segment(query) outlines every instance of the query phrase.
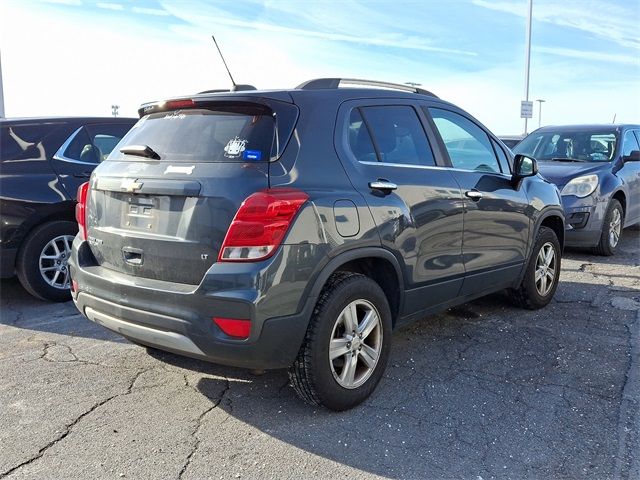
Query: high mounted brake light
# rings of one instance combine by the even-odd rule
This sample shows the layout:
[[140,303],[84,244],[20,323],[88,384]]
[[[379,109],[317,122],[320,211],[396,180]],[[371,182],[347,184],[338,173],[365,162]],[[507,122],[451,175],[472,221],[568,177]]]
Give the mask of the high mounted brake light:
[[236,214],[227,232],[218,257],[218,262],[241,261],[256,261],[265,259],[273,255],[285,236],[293,219],[302,205],[307,201],[309,195],[299,190],[283,188],[274,188],[255,193],[244,200]]
[[174,100],[166,102],[164,106],[165,109],[173,110],[177,109],[186,108],[190,108],[195,106],[195,104],[194,100],[190,99],[184,99],[182,100]]
[[87,240],[87,226],[86,222],[87,208],[88,197],[89,187],[89,182],[85,182],[78,187],[77,194],[77,203],[75,209],[75,217],[78,224],[79,230],[79,235],[82,240]]

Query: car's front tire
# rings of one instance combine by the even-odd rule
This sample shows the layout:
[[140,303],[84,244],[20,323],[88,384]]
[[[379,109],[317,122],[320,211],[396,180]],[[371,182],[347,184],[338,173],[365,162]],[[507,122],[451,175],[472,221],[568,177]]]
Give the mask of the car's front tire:
[[554,231],[550,228],[544,226],[539,229],[533,249],[523,278],[519,287],[510,290],[510,296],[513,302],[518,306],[532,310],[542,308],[550,302],[556,291],[560,274],[561,260],[561,248],[560,243]]
[[622,206],[618,200],[612,199],[609,204],[605,217],[599,242],[595,248],[594,253],[604,256],[609,256],[614,255],[622,233],[624,213]]
[[378,284],[370,278],[360,274],[348,272],[339,272],[332,275],[327,282],[316,305],[302,345],[297,358],[289,370],[291,384],[300,398],[311,405],[321,405],[332,410],[341,411],[354,407],[370,396],[380,380],[386,367],[391,345],[391,314],[387,298]]
[[40,299],[61,302],[71,300],[69,271],[67,263],[69,256],[72,242],[78,230],[77,223],[69,221],[59,220],[45,223],[34,229],[25,240],[18,254],[16,261],[16,270],[19,281],[30,294]]

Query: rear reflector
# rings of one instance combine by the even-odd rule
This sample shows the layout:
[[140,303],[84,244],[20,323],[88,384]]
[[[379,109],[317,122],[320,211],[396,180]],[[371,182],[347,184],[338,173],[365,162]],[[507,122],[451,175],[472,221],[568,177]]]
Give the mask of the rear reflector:
[[250,196],[242,203],[233,220],[227,232],[218,258],[218,262],[231,261],[254,261],[266,259],[272,255],[283,240],[295,215],[308,198],[307,194],[299,190],[282,188],[274,188],[255,193]]
[[75,217],[78,224],[79,230],[79,235],[82,240],[87,240],[87,227],[86,223],[87,207],[89,187],[89,182],[85,182],[78,187],[77,194],[77,202],[75,210]]
[[250,334],[251,323],[250,320],[213,317],[214,323],[228,336],[236,338],[248,338]]

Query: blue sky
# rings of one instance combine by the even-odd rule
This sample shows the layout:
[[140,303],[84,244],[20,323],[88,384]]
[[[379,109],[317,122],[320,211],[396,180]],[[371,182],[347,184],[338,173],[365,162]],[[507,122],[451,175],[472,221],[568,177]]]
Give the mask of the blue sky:
[[[526,0],[372,1],[196,0],[192,1],[60,0],[3,0],[0,4],[0,36],[6,112],[8,116],[88,114],[110,115],[112,103],[118,103],[124,115],[134,115],[141,102],[230,85],[209,35],[215,33],[237,82],[264,88],[289,88],[309,78],[328,76],[371,78],[399,82],[419,82],[426,88],[468,110],[498,134],[522,133],[523,123],[519,116],[519,103],[524,94],[524,53]],[[614,115],[621,122],[640,122],[640,0],[534,0],[530,99],[544,98],[543,123],[611,122]],[[538,124],[537,107],[532,124]]]

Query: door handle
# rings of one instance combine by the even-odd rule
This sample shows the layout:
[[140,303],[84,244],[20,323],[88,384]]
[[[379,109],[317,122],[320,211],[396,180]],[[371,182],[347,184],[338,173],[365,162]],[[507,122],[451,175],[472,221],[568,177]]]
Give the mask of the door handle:
[[390,182],[385,179],[378,179],[375,181],[369,182],[368,185],[372,190],[378,190],[386,194],[387,194],[394,190],[398,188],[397,184]]
[[469,191],[465,192],[465,196],[476,202],[483,198],[483,194],[479,191],[474,189]]

